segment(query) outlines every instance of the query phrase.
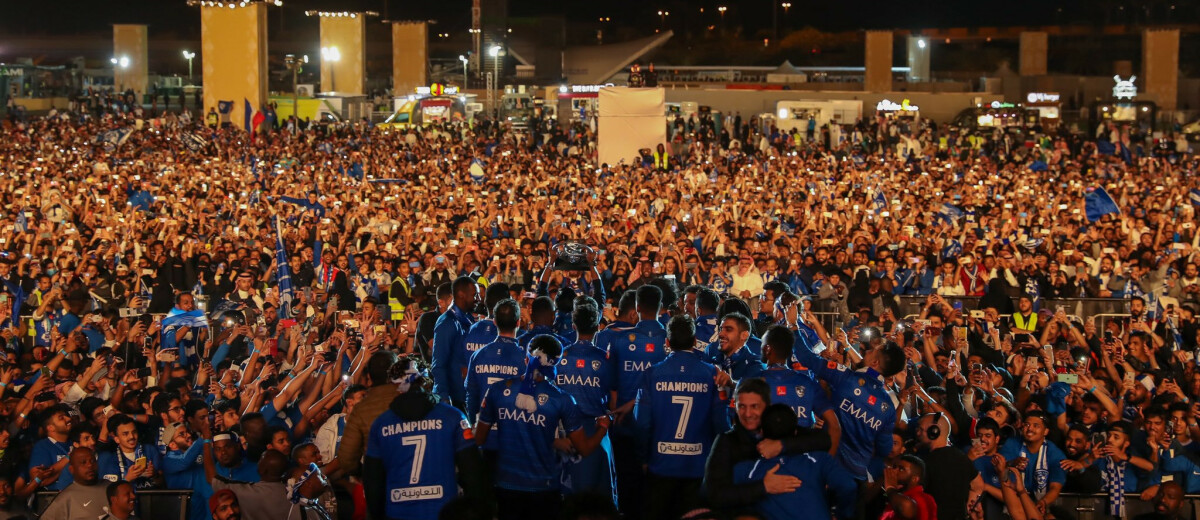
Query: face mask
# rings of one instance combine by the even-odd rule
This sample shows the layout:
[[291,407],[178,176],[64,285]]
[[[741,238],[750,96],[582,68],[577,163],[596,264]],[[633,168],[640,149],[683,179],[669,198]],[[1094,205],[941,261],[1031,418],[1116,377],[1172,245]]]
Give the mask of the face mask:
[[56,274],[58,270],[54,268],[49,268],[46,270],[46,274],[52,276]]

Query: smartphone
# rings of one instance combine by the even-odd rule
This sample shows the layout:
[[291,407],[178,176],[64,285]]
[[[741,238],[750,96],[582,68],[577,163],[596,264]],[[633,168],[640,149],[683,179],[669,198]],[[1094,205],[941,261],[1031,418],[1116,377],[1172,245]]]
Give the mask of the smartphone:
[[974,319],[982,319],[986,316],[985,315],[984,311],[980,310],[971,310],[970,313],[970,317]]
[[40,370],[41,376],[43,377],[47,377],[47,378],[51,377],[51,372],[49,368],[45,366],[43,366]]
[[1061,383],[1066,383],[1071,385],[1078,384],[1078,375],[1073,373],[1066,373],[1062,374],[1057,374],[1057,381]]

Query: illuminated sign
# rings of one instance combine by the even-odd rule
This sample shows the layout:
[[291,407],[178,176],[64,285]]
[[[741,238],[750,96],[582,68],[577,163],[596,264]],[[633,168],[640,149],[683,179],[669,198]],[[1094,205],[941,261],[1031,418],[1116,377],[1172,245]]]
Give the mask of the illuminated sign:
[[435,96],[444,95],[451,95],[459,93],[459,88],[454,86],[446,86],[436,83],[435,83],[427,87],[424,86],[416,88],[416,93],[420,95],[431,95]]
[[613,82],[608,84],[598,85],[572,85],[569,90],[573,93],[598,93],[600,89],[614,86]]
[[1033,92],[1028,93],[1026,98],[1029,103],[1055,103],[1060,101],[1060,93]]
[[12,69],[0,69],[0,76],[24,76],[24,70],[19,68],[14,68]]
[[994,109],[1005,108],[1012,108],[1016,105],[1012,103],[1007,103],[998,101],[994,101],[990,103],[990,107]]
[[902,111],[914,112],[919,110],[919,106],[911,105],[908,99],[903,99],[901,103],[898,104],[890,100],[884,99],[879,102],[876,107],[877,111],[889,112]]
[[1132,76],[1127,80],[1122,80],[1119,75],[1113,76],[1115,84],[1112,90],[1113,97],[1117,99],[1127,99],[1132,100],[1137,94],[1137,89],[1135,82],[1137,78],[1136,76]]

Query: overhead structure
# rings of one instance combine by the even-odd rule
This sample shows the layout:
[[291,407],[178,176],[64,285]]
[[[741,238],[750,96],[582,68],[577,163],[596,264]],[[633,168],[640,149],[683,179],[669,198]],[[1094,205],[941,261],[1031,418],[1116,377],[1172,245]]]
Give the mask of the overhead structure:
[[864,90],[868,92],[890,92],[892,88],[893,32],[885,30],[866,31],[865,66],[865,75]]
[[229,123],[240,127],[248,124],[255,112],[263,108],[268,99],[268,74],[267,59],[268,45],[267,22],[268,6],[282,6],[282,1],[257,1],[225,2],[189,0],[188,4],[201,8],[201,39],[203,104],[205,112],[216,109],[223,123]]
[[1024,76],[1042,76],[1047,74],[1048,33],[1041,31],[1025,31],[1020,33],[1019,40],[1019,75]]
[[132,91],[140,97],[148,92],[148,25],[134,24],[113,24],[113,54],[109,61],[113,71],[114,87],[118,91]]
[[1174,110],[1177,106],[1178,97],[1180,34],[1180,29],[1148,29],[1143,32],[1142,48],[1143,52],[1143,92],[1149,97],[1163,110]]
[[353,95],[363,95],[366,89],[365,46],[365,24],[368,17],[379,16],[376,12],[322,11],[305,11],[306,15],[320,18],[321,91]]

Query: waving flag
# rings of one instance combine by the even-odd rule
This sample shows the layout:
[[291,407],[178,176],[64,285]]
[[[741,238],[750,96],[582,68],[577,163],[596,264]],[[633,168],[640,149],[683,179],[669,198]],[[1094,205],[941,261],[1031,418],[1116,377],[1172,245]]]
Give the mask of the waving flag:
[[282,237],[282,232],[278,216],[276,216],[276,252],[277,276],[279,299],[278,316],[281,326],[285,328],[295,325],[296,321],[292,317],[292,302],[296,293],[292,283],[287,254]]
[[[208,326],[204,311],[198,309],[190,311],[184,311],[174,308],[162,320],[162,349],[179,349],[176,339],[176,332],[183,327],[188,327],[192,329],[203,328],[207,328]],[[185,357],[181,352],[180,359]]]
[[1189,192],[1189,199],[1191,204],[1196,205],[1200,205],[1200,189],[1193,188]]
[[954,258],[960,255],[963,251],[961,243],[957,239],[952,239],[942,250],[942,259],[943,261]]
[[1085,195],[1085,204],[1086,216],[1089,222],[1095,222],[1100,220],[1102,216],[1109,214],[1118,214],[1122,213],[1115,202],[1103,188],[1098,187]]
[[133,128],[122,128],[107,131],[102,133],[95,138],[95,143],[103,145],[106,149],[110,150],[115,148],[126,142],[133,132]]
[[877,214],[883,211],[886,211],[888,207],[888,203],[886,198],[882,191],[877,192],[875,196],[873,202],[874,210]]
[[198,152],[207,146],[208,142],[206,139],[198,134],[191,132],[184,132],[181,137],[183,144],[190,150],[194,152]]
[[958,219],[963,218],[963,212],[960,208],[948,203],[944,203],[938,211],[937,216],[945,220],[951,224],[956,224]]
[[476,158],[472,160],[469,170],[470,175],[473,180],[478,183],[483,182],[485,176],[485,172],[483,167],[483,163],[480,159]]

